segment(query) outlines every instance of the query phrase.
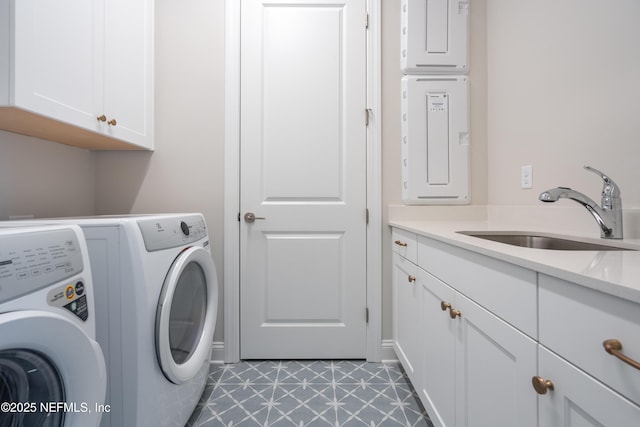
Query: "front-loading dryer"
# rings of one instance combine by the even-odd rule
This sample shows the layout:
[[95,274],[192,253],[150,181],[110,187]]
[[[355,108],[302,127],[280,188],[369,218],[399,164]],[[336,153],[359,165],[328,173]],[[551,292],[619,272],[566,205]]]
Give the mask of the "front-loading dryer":
[[106,403],[111,410],[103,415],[102,427],[141,427],[184,426],[197,405],[206,384],[209,368],[209,360],[218,307],[218,284],[216,270],[212,259],[209,237],[204,218],[201,214],[162,214],[31,220],[18,223],[32,223],[78,224],[84,233],[89,252],[97,298],[102,302],[97,308],[97,339],[104,352],[108,374]]
[[87,249],[79,226],[57,226],[0,228],[0,426],[97,427],[103,413],[109,409],[104,403],[106,383],[106,371],[102,352],[95,338],[95,318],[93,285]]

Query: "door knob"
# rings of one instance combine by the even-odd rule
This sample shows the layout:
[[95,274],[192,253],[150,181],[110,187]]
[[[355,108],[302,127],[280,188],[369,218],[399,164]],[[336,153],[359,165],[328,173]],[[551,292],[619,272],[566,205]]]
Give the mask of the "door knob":
[[264,220],[267,218],[263,217],[256,217],[254,213],[252,212],[247,212],[244,216],[244,218],[245,222],[250,223],[256,222],[254,221],[256,220]]
[[107,123],[112,126],[116,126],[117,124],[117,123],[116,119],[112,119],[107,122]]

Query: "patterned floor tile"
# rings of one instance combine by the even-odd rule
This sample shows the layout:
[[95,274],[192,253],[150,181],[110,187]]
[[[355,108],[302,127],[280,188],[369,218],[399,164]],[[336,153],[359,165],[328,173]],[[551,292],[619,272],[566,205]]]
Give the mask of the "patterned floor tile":
[[229,427],[250,426],[273,427],[382,427],[428,427],[432,425],[418,401],[411,385],[399,364],[368,363],[363,361],[321,361],[251,361],[225,365],[212,365],[203,397],[188,423],[187,427]]

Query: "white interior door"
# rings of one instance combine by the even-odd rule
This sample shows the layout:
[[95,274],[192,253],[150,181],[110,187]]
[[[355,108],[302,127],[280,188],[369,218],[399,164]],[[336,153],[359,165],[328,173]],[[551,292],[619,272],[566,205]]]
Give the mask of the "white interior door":
[[[365,121],[366,95],[366,55],[365,0],[241,0],[241,178],[240,262],[241,266],[241,358],[364,358],[366,354],[366,129]],[[243,218],[250,212],[258,218],[251,222]]]

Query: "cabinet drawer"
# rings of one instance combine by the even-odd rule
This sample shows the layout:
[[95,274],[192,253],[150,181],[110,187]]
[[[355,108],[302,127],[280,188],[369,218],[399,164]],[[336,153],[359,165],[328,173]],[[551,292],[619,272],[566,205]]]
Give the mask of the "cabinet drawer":
[[414,263],[417,263],[417,236],[413,233],[401,229],[393,228],[392,231],[393,252],[398,253],[398,254]]
[[418,265],[461,293],[533,338],[537,338],[537,301],[536,272],[422,236],[418,237]]
[[555,278],[540,274],[539,283],[540,331],[540,343],[576,365],[634,402],[640,405],[640,370],[634,368],[605,351],[603,344],[604,340],[617,339],[622,343],[622,353],[640,363],[640,304],[635,303]]
[[552,381],[554,389],[538,397],[539,409],[539,426],[609,426],[613,427],[624,426],[637,426],[640,419],[640,407],[634,404],[540,345],[539,350],[539,366],[538,373],[543,379]]

